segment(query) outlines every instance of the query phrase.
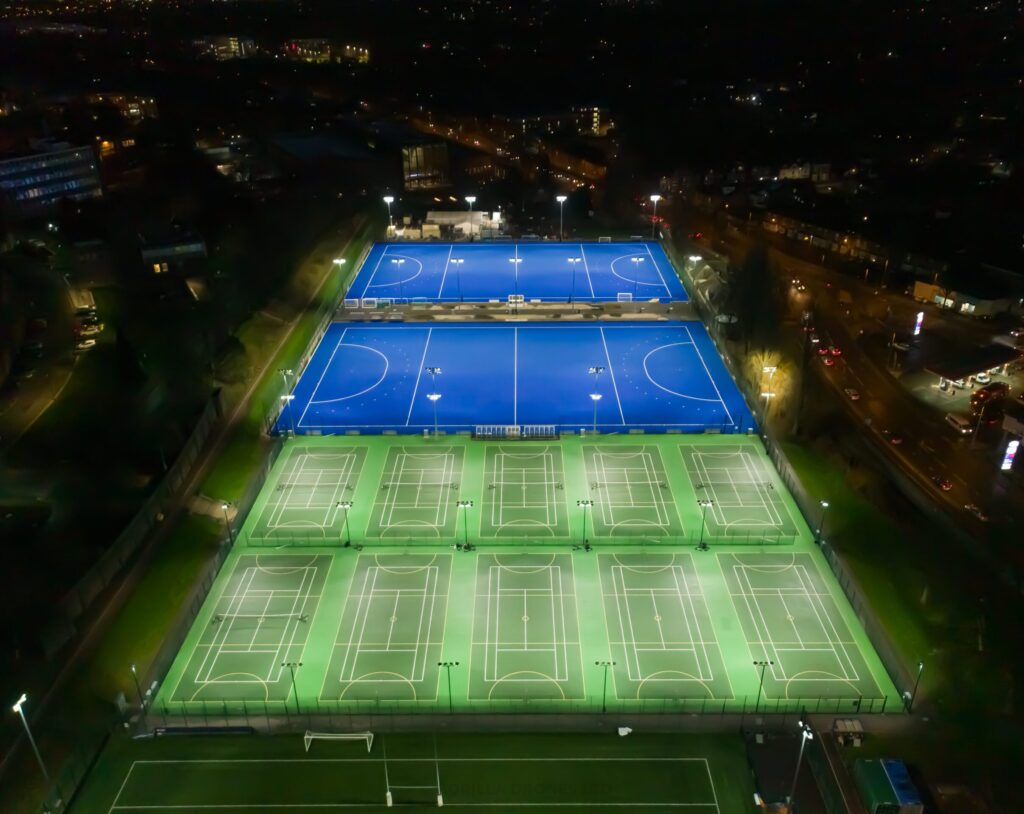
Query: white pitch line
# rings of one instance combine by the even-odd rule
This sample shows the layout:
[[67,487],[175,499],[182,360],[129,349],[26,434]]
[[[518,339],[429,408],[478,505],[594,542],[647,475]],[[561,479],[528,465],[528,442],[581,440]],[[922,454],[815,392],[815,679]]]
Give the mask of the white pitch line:
[[445,281],[451,258],[454,246],[454,244],[450,244],[449,250],[442,277],[438,292],[437,299],[441,301]]
[[688,326],[684,324],[682,327],[686,332],[700,360],[705,372],[712,384],[718,398],[722,405],[730,424],[735,425],[735,421],[731,415],[714,378],[709,370],[702,354],[693,337]]
[[614,369],[612,365],[603,327],[599,328],[602,343],[604,348],[609,373],[613,386],[622,425],[626,424],[619,394],[616,383]]
[[330,368],[337,352],[344,340],[348,330],[347,326],[342,331],[340,336],[325,365],[321,374],[299,419],[298,424],[299,427],[303,426],[303,422],[309,407],[313,404],[316,399],[316,395],[323,380]]
[[579,244],[580,247],[581,257],[583,261],[589,287],[592,299],[596,298],[589,269],[588,263],[584,249],[583,244]]
[[408,426],[411,420],[411,415],[414,408],[419,385],[425,362],[426,357],[429,347],[433,328],[428,328],[427,336],[423,351],[422,357],[412,395],[410,401],[409,410],[407,416],[406,426]]

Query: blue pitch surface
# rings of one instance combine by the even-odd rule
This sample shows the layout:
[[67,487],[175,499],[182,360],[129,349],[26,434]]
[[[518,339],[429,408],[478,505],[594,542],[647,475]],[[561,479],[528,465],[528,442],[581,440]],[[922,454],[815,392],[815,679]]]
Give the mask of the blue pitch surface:
[[[477,425],[556,425],[561,431],[591,428],[593,420],[592,392],[600,394],[596,424],[604,433],[631,429],[740,432],[753,427],[751,414],[701,324],[691,322],[545,325],[541,324],[331,324],[294,390],[294,398],[277,423],[280,431],[294,427],[298,434],[339,434],[347,431],[411,433],[434,427],[431,395],[435,387],[426,367],[441,367],[436,380],[438,427],[448,432],[470,430]],[[606,368],[597,378],[587,372],[593,365]]]
[[345,297],[352,299],[372,298],[402,301],[458,302],[505,301],[509,295],[520,294],[528,300],[597,302],[618,300],[618,294],[629,294],[634,300],[687,301],[687,294],[661,246],[655,242],[589,243],[510,243],[409,244],[375,244]]

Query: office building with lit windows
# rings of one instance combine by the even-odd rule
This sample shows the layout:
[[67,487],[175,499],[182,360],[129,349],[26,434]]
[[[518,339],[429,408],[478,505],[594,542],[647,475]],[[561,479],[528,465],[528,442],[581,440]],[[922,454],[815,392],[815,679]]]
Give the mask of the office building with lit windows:
[[0,160],[0,200],[11,218],[24,218],[47,214],[62,200],[79,201],[102,197],[102,186],[95,154],[92,146],[86,146],[34,153]]

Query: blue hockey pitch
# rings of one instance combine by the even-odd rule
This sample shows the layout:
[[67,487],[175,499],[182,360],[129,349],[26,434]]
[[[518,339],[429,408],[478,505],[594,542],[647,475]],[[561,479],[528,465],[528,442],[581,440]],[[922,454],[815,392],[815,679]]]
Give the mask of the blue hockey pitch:
[[376,298],[397,301],[460,302],[505,301],[509,295],[523,295],[526,300],[598,302],[615,301],[619,299],[673,301],[687,301],[687,294],[660,244],[653,242],[587,243],[510,243],[398,244],[375,244],[345,297],[352,299]]
[[[561,431],[590,429],[594,420],[592,393],[597,395],[597,427],[603,432],[621,432],[629,429],[740,432],[753,427],[752,417],[702,325],[692,322],[551,325],[547,324],[331,324],[294,390],[294,398],[278,421],[278,430],[293,429],[299,434],[340,434],[348,431],[412,433],[433,427],[436,400],[438,428],[448,432],[471,430],[478,425],[554,425]],[[430,375],[427,368],[440,368],[440,374]]]

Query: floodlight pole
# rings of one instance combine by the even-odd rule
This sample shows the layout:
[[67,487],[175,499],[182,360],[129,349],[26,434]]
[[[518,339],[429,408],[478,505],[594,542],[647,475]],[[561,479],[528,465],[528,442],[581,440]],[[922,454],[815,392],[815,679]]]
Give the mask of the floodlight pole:
[[906,712],[912,712],[924,667],[924,662],[919,660],[917,673],[913,689],[911,694],[906,704]]
[[470,222],[469,225],[470,229],[469,231],[470,243],[473,239],[473,220],[472,216],[473,210],[473,206],[476,201],[476,196],[466,196],[464,200],[468,203],[469,209],[469,218]]
[[457,509],[462,511],[464,522],[464,545],[468,547],[468,511],[474,505],[472,500],[458,500],[456,503]]
[[348,512],[353,505],[351,501],[339,501],[336,505],[344,511],[345,548],[351,546],[351,541]]
[[13,705],[12,710],[18,714],[20,718],[40,769],[46,781],[49,784],[50,778],[24,713],[23,706],[28,697],[23,692],[17,702]]
[[442,368],[437,366],[429,366],[423,369],[431,376],[432,380],[432,390],[436,391],[436,376],[442,373]]
[[559,241],[563,241],[563,220],[564,204],[568,197],[564,195],[559,195],[555,197],[559,205]]
[[603,667],[604,673],[602,699],[602,714],[606,713],[607,709],[606,705],[608,674],[609,667],[615,666],[616,662],[609,660],[600,660],[595,662],[595,666]]
[[706,526],[706,512],[709,507],[714,505],[712,500],[708,499],[700,499],[698,503],[702,511],[702,522],[699,542],[697,548],[698,551],[708,551],[708,546],[704,541],[704,534]]
[[438,427],[437,404],[438,400],[441,398],[441,394],[437,393],[430,393],[427,397],[432,402],[433,408],[433,422],[434,426],[433,431],[433,435],[436,437],[438,433]]
[[581,508],[583,512],[583,542],[585,546],[588,543],[587,534],[587,509],[593,506],[593,500],[577,500],[577,506]]
[[228,513],[229,503],[223,501],[222,506],[222,510],[224,517],[225,523],[229,536],[229,541],[233,546],[234,542],[233,529],[232,529]]
[[447,680],[449,704],[449,713],[453,714],[454,710],[453,705],[453,699],[451,683],[451,668],[459,666],[460,662],[458,661],[442,661],[437,663],[439,667],[445,667],[447,674]]
[[398,281],[400,300],[404,300],[403,282],[401,277],[402,271],[402,266],[405,262],[405,258],[392,258],[390,261],[398,266],[399,277]]
[[280,666],[289,668],[292,686],[296,704],[296,714],[300,714],[299,699],[296,683],[295,674],[295,668],[302,668],[302,662],[285,662]]
[[657,205],[661,198],[660,194],[651,194],[650,199],[653,204],[653,212],[651,224],[651,239],[654,240],[655,236]]
[[822,510],[819,523],[818,532],[818,541],[820,545],[823,542],[824,536],[825,519],[827,514],[827,511],[830,505],[828,501],[820,500],[819,502]]
[[464,301],[461,284],[461,266],[464,262],[464,258],[453,258],[450,262],[456,266],[457,283],[458,287],[460,303]]
[[570,298],[569,299],[570,304],[574,304],[575,285],[576,275],[576,265],[583,259],[579,257],[569,257],[568,261],[570,265],[572,273]]
[[635,256],[630,259],[634,265],[634,285],[633,300],[636,301],[638,290],[639,264],[644,262],[644,258]]
[[590,397],[593,403],[593,424],[592,433],[596,435],[597,429],[597,412],[598,404],[602,397],[602,395],[598,393],[591,393]]
[[139,701],[140,707],[140,711],[144,711],[145,707],[145,703],[137,673],[137,669],[135,664],[130,664],[130,670],[133,678]]
[[291,406],[292,402],[295,398],[294,394],[286,394],[281,396],[281,401],[284,402],[284,408],[288,415],[290,428],[292,436],[295,436],[295,430],[294,415]]
[[389,196],[384,196],[383,200],[387,207],[388,216],[389,224],[389,232],[394,230],[392,217],[391,206],[394,200],[393,196],[387,195]]
[[794,811],[793,800],[800,771],[806,742],[813,739],[813,728],[806,722],[800,720],[799,724],[801,732],[801,741],[796,768],[791,786],[790,792],[787,798],[787,803],[790,811]]
[[760,667],[760,676],[758,693],[756,700],[754,713],[756,714],[759,709],[759,702],[762,694],[764,681],[765,671],[768,666],[774,666],[774,661],[770,660],[755,660],[752,664],[756,667]]

